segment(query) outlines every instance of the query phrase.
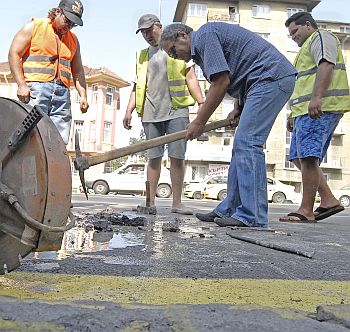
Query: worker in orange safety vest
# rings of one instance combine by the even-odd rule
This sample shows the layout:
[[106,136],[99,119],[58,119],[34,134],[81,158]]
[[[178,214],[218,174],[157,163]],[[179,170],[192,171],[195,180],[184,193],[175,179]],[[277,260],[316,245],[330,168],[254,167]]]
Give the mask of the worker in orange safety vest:
[[72,79],[80,97],[80,108],[82,113],[86,112],[89,106],[87,100],[85,75],[81,59],[79,42],[76,35],[70,30],[78,25],[82,26],[83,4],[78,0],[61,0],[57,8],[52,8],[48,14],[48,18],[34,18],[15,35],[9,51],[9,63],[11,71],[18,86],[17,95],[21,102],[39,106],[51,119],[62,136],[64,143],[68,144],[72,117],[71,112],[70,87]]

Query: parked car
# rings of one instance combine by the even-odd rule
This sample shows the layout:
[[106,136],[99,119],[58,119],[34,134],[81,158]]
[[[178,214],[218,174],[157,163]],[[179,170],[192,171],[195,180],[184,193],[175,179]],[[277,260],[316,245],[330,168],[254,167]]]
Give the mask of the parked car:
[[[284,184],[278,180],[273,178],[267,178],[267,185],[268,201],[276,203],[282,203],[288,200],[292,202],[296,202],[301,194],[296,193],[294,186]],[[227,184],[221,183],[219,184],[212,184],[207,186],[204,191],[204,198],[222,200],[226,198],[227,194]]]
[[337,190],[332,190],[333,195],[339,200],[341,206],[345,207],[349,207],[350,205],[350,184],[348,184]]
[[221,183],[226,184],[227,182],[227,177],[225,176],[212,176],[205,178],[203,181],[199,182],[192,182],[186,185],[184,189],[184,195],[189,198],[198,199],[202,199],[204,196],[204,189],[211,185],[212,184],[216,184]]
[[213,177],[208,180],[204,189],[204,195],[203,193],[204,198],[211,199],[216,199],[221,201],[225,199],[227,195],[227,176],[216,176],[214,177]]
[[286,201],[297,202],[299,198],[300,194],[299,195],[296,191],[295,193],[295,187],[291,185],[287,185],[274,178],[267,177],[267,181],[268,201],[271,202],[276,203],[280,203],[280,204]]
[[[88,190],[91,189],[97,194],[107,194],[111,192],[129,194],[141,194],[145,192],[145,182],[147,178],[147,165],[142,163],[130,163],[124,165],[113,172],[107,173],[92,174],[86,178],[86,186]],[[169,170],[162,165],[160,177],[156,193],[157,197],[166,198],[170,197],[172,193],[170,174]]]

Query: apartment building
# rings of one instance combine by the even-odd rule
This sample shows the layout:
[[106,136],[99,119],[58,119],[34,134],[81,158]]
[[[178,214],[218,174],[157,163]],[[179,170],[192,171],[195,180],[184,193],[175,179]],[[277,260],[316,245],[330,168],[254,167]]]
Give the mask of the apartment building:
[[[78,132],[81,151],[85,155],[95,155],[115,148],[118,133],[116,131],[117,113],[120,109],[120,89],[129,86],[129,83],[107,68],[91,68],[84,65],[87,85],[88,102],[90,106],[88,112],[83,115],[80,111],[79,96],[77,91],[72,86],[71,91],[72,115],[72,123],[70,137],[67,148],[71,161],[72,176],[73,182],[73,189],[77,189],[80,183],[80,181],[73,164],[75,153],[75,132]],[[8,62],[0,63],[0,96],[16,99],[17,87],[9,68]],[[96,172],[108,171],[109,163],[97,165],[90,169],[86,170],[86,173],[98,171]]]
[[[296,0],[292,1],[284,0],[257,1],[245,0],[230,1],[214,0],[207,1],[191,0],[179,0],[174,16],[174,22],[181,22],[190,26],[195,30],[205,23],[217,21],[236,24],[255,32],[278,48],[292,63],[299,49],[289,36],[284,24],[288,17],[299,11],[311,11],[322,1],[318,0]],[[186,180],[194,180],[202,177],[214,170],[223,170],[231,158],[232,138],[232,132],[221,129],[208,134],[208,142],[197,142],[193,141],[189,143],[187,157],[187,173]],[[277,178],[285,183],[296,185],[297,190],[301,189],[301,174],[288,159],[291,134],[286,131],[286,120],[290,111],[285,107],[278,117],[267,141],[265,149],[268,176]],[[337,189],[350,182],[350,135],[345,135],[350,130],[350,114],[346,114],[337,128],[326,157],[321,166],[332,189]],[[347,72],[350,80],[350,23],[325,21],[319,21],[320,28],[327,29],[335,33],[341,41],[347,68]],[[226,117],[233,106],[233,100],[228,95],[209,120],[212,121]],[[204,91],[208,89],[209,85],[205,80],[199,68],[196,69],[197,76]],[[191,108],[191,119],[196,116],[197,108]]]

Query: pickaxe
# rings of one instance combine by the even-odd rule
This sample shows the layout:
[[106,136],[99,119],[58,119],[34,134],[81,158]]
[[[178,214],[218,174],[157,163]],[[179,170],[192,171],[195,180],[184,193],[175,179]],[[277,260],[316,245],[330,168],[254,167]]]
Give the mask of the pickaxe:
[[[183,139],[186,137],[187,130],[183,130],[176,133],[171,134],[152,139],[147,140],[137,143],[121,148],[112,150],[95,156],[91,156],[87,157],[82,155],[80,148],[79,141],[79,136],[77,132],[75,134],[75,144],[76,158],[74,162],[75,167],[79,174],[86,198],[88,199],[88,196],[85,184],[84,171],[91,166],[99,164],[116,159],[122,157],[140,152],[154,147],[172,142]],[[230,121],[227,117],[226,119],[213,122],[205,125],[203,132],[208,132],[212,130],[227,126],[230,126]]]

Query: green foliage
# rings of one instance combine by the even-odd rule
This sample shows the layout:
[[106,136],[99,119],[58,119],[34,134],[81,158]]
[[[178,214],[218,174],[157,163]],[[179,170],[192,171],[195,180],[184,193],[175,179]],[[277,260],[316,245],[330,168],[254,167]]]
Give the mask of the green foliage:
[[[143,129],[141,129],[140,133],[139,138],[135,137],[131,137],[129,140],[129,145],[133,145],[133,144],[141,142],[145,140],[146,138],[145,134]],[[135,154],[138,158],[140,162],[147,162],[148,158],[147,157],[147,151],[142,151],[140,152]]]

